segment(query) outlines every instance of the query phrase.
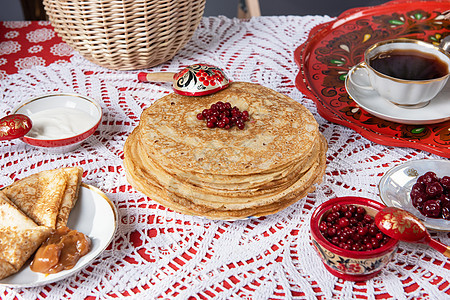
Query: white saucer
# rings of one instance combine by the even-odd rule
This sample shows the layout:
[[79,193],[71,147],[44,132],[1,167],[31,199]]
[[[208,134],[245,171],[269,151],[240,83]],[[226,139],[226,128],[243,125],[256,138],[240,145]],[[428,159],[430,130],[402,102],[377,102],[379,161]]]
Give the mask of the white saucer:
[[[382,119],[399,123],[412,125],[433,124],[450,120],[450,80],[440,93],[436,97],[431,100],[429,104],[421,108],[406,108],[398,106],[383,98],[374,90],[368,90],[360,88],[351,82],[347,77],[345,81],[345,86],[348,93],[357,104],[366,111],[373,115]],[[361,85],[369,85],[368,73],[361,69],[355,71],[353,78],[358,78],[358,83],[361,82]]]
[[99,255],[103,252],[110,243],[114,236],[118,223],[118,213],[113,203],[107,198],[105,194],[95,187],[82,183],[80,190],[79,197],[69,216],[68,227],[74,229],[87,235],[91,240],[91,251],[82,257],[72,269],[62,271],[58,273],[48,275],[31,271],[29,266],[30,260],[25,264],[19,272],[4,279],[0,280],[0,286],[15,287],[19,288],[41,286],[69,277],[83,269],[87,266]]

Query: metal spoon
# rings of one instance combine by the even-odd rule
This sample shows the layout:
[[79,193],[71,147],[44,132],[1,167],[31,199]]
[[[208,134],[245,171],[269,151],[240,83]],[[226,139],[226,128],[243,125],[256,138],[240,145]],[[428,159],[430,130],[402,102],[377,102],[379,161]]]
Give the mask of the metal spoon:
[[450,35],[446,37],[441,40],[440,43],[439,47],[443,49],[445,51],[450,52]]
[[152,73],[142,72],[138,73],[138,80],[142,82],[173,82],[173,89],[175,93],[188,96],[202,96],[214,93],[224,89],[229,85],[230,81],[220,68],[206,64],[196,64],[187,67],[178,73],[168,72],[158,72]]
[[21,114],[11,114],[0,119],[0,140],[10,140],[22,137],[26,135],[32,128],[32,124],[31,120],[28,116]]
[[377,213],[375,217],[375,223],[381,231],[390,237],[405,242],[426,244],[448,257],[450,257],[450,246],[447,246],[432,238],[424,225],[416,216],[402,209],[391,207],[387,207]]

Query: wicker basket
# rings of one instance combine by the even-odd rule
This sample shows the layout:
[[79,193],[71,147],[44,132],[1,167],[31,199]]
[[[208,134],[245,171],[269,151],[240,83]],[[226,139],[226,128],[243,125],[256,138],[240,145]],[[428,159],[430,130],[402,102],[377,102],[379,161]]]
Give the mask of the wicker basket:
[[189,41],[203,16],[205,0],[190,0],[186,1],[168,0],[43,0],[46,12],[51,23],[63,40],[87,59],[103,67],[120,70],[131,70],[148,68],[162,63],[174,57],[177,52]]

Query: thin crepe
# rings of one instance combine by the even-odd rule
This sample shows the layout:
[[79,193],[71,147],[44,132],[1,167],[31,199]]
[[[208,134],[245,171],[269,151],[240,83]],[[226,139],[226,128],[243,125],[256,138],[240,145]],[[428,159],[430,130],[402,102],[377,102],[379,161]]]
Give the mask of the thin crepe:
[[11,202],[1,190],[0,193],[0,280],[19,271],[24,264],[50,234],[52,229],[45,226],[39,226],[30,219]]
[[68,217],[77,199],[79,187],[81,183],[82,168],[77,167],[67,168],[42,171],[17,181],[2,190],[10,200],[22,211],[38,225],[54,228],[67,224]]
[[62,226],[66,226],[70,213],[76,202],[78,198],[79,189],[80,189],[83,170],[81,167],[72,167],[70,168],[65,168],[63,169],[66,173],[68,175],[68,179],[65,191],[63,198],[61,202],[61,206],[59,212],[57,216],[56,225],[56,229]]

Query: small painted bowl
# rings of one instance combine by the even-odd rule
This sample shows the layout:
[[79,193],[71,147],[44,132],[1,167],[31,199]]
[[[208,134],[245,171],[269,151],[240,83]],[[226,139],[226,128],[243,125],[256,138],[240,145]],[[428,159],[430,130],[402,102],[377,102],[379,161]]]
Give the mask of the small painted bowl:
[[331,211],[332,207],[336,204],[361,206],[365,208],[367,214],[373,217],[386,206],[376,201],[360,197],[350,197],[341,197],[332,199],[320,205],[313,213],[310,223],[310,227],[313,244],[324,265],[329,272],[338,277],[345,280],[358,281],[364,281],[373,278],[381,271],[384,266],[388,264],[397,250],[398,240],[391,239],[384,245],[378,248],[372,250],[358,251],[346,250],[333,244],[324,237],[319,229],[319,224]]
[[20,138],[23,142],[51,153],[63,153],[71,151],[75,149],[96,131],[101,121],[102,115],[102,110],[100,105],[94,100],[84,96],[73,94],[50,94],[33,98],[23,103],[13,110],[12,114],[22,114],[28,116],[32,122],[32,128],[26,135]]

